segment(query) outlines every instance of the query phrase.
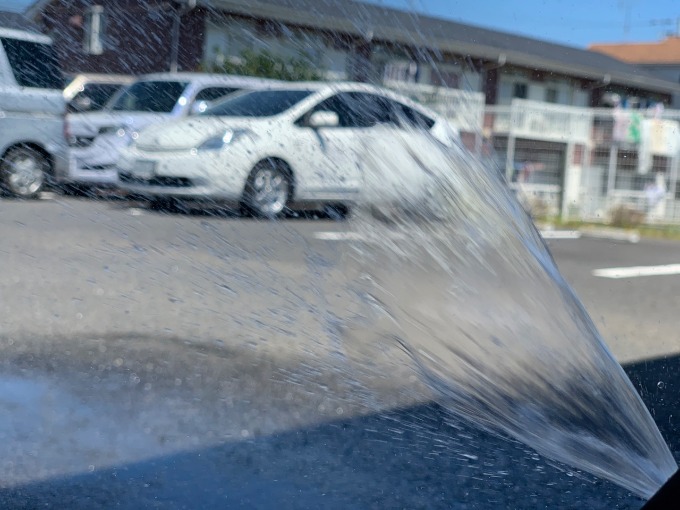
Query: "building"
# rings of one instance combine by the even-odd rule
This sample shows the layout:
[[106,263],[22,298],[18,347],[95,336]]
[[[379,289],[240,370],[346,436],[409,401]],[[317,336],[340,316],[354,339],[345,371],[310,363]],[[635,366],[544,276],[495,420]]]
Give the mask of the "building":
[[[670,82],[680,83],[680,36],[669,36],[662,41],[641,43],[611,43],[593,44],[589,46],[590,50],[604,54],[625,62],[636,65],[647,72]],[[672,103],[673,107],[680,108],[680,95],[675,94]]]
[[672,95],[680,90],[677,80],[667,81],[640,68],[603,54],[352,0],[325,2],[309,0],[38,0],[29,7],[26,14],[53,36],[66,72],[102,72],[138,74],[172,69],[191,70],[219,68],[225,61],[238,58],[244,49],[266,49],[282,55],[303,57],[331,78],[365,81],[407,83],[464,90],[482,93],[487,104],[508,104],[515,98],[577,106],[601,106],[608,92],[635,97],[644,102],[670,102]]

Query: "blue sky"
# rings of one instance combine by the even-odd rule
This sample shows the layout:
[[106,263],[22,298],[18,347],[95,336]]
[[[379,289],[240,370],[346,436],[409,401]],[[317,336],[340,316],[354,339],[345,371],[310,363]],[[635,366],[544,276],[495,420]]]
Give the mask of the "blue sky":
[[[677,21],[680,16],[680,2],[673,0],[519,0],[371,0],[373,3],[420,11],[428,14],[486,27],[576,46],[584,47],[593,42],[652,41],[662,39],[667,32],[677,30]],[[0,10],[22,10],[32,0],[0,0]],[[629,30],[625,31],[626,19]]]

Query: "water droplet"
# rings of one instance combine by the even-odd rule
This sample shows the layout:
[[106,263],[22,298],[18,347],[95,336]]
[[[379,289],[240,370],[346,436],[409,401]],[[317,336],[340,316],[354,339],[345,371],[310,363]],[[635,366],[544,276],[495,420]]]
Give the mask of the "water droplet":
[[663,381],[659,381],[657,384],[657,388],[661,390],[665,389],[665,383]]

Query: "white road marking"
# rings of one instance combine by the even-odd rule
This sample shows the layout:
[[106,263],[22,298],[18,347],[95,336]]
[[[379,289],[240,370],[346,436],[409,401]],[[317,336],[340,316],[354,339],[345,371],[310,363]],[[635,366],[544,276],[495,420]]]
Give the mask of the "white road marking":
[[680,264],[669,264],[667,265],[645,266],[624,267],[596,269],[591,273],[595,276],[606,278],[617,279],[631,278],[647,276],[660,276],[680,274]]
[[[330,241],[347,241],[362,240],[363,238],[358,232],[329,231],[331,232],[315,232],[314,235],[315,239]],[[546,239],[579,239],[582,234],[578,231],[552,230],[540,231],[541,236]]]
[[631,243],[638,243],[640,240],[640,235],[636,232],[632,232],[608,229],[585,229],[581,231],[583,236],[598,239],[603,239],[623,241],[627,241]]
[[363,239],[360,234],[353,232],[315,232],[314,235],[315,238],[321,240],[334,241],[357,240]]
[[579,239],[581,236],[581,232],[574,230],[544,230],[540,231],[540,235],[545,239]]

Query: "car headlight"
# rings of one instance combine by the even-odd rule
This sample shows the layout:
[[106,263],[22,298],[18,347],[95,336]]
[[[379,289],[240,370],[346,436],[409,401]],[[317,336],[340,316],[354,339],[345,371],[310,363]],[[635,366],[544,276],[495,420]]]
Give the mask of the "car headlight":
[[235,130],[227,129],[219,135],[211,137],[202,142],[198,147],[198,150],[208,151],[213,150],[221,150],[226,148],[231,145],[240,138],[253,135],[251,131],[244,129],[237,129]]

